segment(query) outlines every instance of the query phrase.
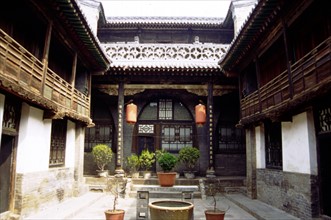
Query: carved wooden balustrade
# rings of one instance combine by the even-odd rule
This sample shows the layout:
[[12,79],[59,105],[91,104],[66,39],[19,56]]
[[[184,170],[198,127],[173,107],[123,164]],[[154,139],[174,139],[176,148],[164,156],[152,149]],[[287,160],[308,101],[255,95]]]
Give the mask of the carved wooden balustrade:
[[[282,72],[282,73],[256,91],[241,99],[241,113],[242,123],[254,121],[255,119],[269,114],[275,116],[305,101],[307,101],[328,89],[331,84],[331,36],[311,51],[298,61],[291,65],[291,71],[292,85],[290,82],[287,71]],[[294,92],[291,98],[291,90]]]
[[130,67],[161,68],[174,67],[179,68],[187,68],[199,66],[201,68],[219,68],[217,63],[225,54],[229,44],[214,44],[208,43],[186,44],[157,44],[157,45],[149,43],[140,44],[130,42],[132,43],[105,43],[103,45],[107,54],[112,61],[111,67],[125,66]]
[[45,65],[41,62],[12,38],[0,29],[0,83],[3,88],[28,100],[31,102],[38,104],[51,110],[56,114],[63,116],[67,116],[89,122],[90,102],[89,98],[75,88],[55,73],[50,69],[45,67]]

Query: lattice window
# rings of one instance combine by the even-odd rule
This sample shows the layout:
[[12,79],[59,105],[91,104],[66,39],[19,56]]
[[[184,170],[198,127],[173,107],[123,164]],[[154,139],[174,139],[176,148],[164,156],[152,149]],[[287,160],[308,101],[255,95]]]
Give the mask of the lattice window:
[[318,110],[319,123],[319,127],[318,129],[319,133],[327,133],[331,132],[331,107],[328,107]]
[[245,151],[245,137],[244,130],[239,128],[235,128],[235,123],[227,122],[220,122],[220,124],[218,130],[218,152],[221,153],[244,153]]
[[192,136],[192,131],[193,129],[191,125],[163,125],[162,128],[162,149],[164,149],[170,152],[177,152],[182,148],[186,146],[191,146],[193,145]]
[[273,122],[265,122],[265,140],[266,160],[266,167],[269,168],[278,169],[282,169],[282,149],[281,128],[281,124],[280,122],[276,122],[272,123]]
[[159,119],[162,120],[172,120],[173,118],[173,103],[171,99],[160,99],[159,102]]
[[18,132],[18,126],[20,114],[21,103],[17,100],[10,96],[9,95],[6,99],[4,107],[3,119],[2,126],[3,131],[1,131],[5,134],[16,135]]
[[104,123],[96,122],[95,126],[91,128],[87,128],[85,132],[85,152],[91,152],[93,147],[98,144],[105,144],[111,147],[112,147],[113,137],[113,131],[112,124],[110,123]]
[[141,134],[153,134],[154,132],[154,125],[152,124],[139,124],[138,129],[138,133]]
[[67,120],[53,120],[52,122],[51,135],[51,144],[50,155],[49,166],[63,166],[65,162],[65,156],[66,142],[67,124]]

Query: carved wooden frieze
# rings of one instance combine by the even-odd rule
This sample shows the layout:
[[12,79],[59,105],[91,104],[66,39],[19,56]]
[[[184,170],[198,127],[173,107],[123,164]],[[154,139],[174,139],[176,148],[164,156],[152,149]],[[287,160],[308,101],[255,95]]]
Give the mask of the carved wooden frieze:
[[[172,89],[185,90],[191,93],[195,94],[199,96],[208,96],[208,94],[207,85],[170,85],[172,84],[166,85],[154,84],[153,86],[152,84],[146,85],[131,84],[129,85],[125,85],[124,88],[124,95],[126,96],[130,96],[143,92],[147,89]],[[237,89],[237,87],[236,86],[226,85],[214,85],[213,90],[213,96],[221,96]],[[98,85],[98,90],[109,95],[114,96],[118,96],[118,86],[116,85]]]

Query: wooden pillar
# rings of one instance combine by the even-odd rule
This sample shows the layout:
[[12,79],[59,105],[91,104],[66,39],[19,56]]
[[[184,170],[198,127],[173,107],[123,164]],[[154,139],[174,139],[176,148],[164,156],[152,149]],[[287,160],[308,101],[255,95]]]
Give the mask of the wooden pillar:
[[47,30],[46,33],[44,49],[43,54],[43,74],[42,89],[41,94],[44,94],[45,81],[47,72],[48,64],[49,51],[51,39],[53,23],[51,20],[48,24]]
[[[72,108],[74,105],[74,97],[75,81],[76,76],[77,62],[77,52],[74,54],[72,66],[72,70],[70,82],[71,86],[72,86],[71,91],[71,101],[70,106],[71,104],[70,108]],[[78,112],[78,109],[77,110]]]
[[70,82],[71,85],[74,89],[75,85],[76,71],[77,67],[77,52],[74,54],[72,66],[72,70]]
[[291,66],[291,62],[289,52],[289,46],[287,32],[287,26],[285,20],[284,22],[284,18],[282,18],[283,34],[284,44],[285,48],[285,52],[287,64],[288,79],[289,85],[289,89],[290,97],[292,100],[294,91],[292,77]]
[[257,197],[257,178],[256,157],[256,147],[255,134],[256,136],[255,128],[254,126],[250,126],[250,127],[246,129],[246,176],[247,196],[251,198],[252,199],[256,199]]
[[256,73],[257,79],[258,94],[259,106],[259,111],[262,112],[262,107],[261,98],[260,89],[261,83],[260,79],[261,81],[260,74],[260,69],[258,57],[256,57],[255,62]]
[[115,174],[118,175],[124,175],[123,164],[123,136],[124,116],[124,83],[122,82],[120,82],[118,86],[118,124],[117,143],[117,148],[116,161],[116,165]]
[[207,136],[208,140],[209,160],[209,165],[206,174],[207,177],[215,177],[214,163],[213,144],[213,135],[214,131],[213,120],[213,86],[212,82],[209,82],[208,84],[208,88],[207,107]]

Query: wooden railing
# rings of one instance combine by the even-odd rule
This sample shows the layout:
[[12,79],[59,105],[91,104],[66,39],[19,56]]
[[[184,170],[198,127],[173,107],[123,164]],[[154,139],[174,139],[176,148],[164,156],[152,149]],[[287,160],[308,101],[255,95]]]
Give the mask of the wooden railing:
[[[241,116],[242,120],[248,119],[259,114],[279,110],[279,107],[291,103],[298,103],[300,98],[306,96],[322,87],[331,81],[331,36],[291,66],[292,80],[292,89],[289,80],[287,71],[283,72],[256,91],[241,99]],[[293,97],[290,96],[290,90],[293,89]]]
[[[34,98],[30,98],[33,96],[51,103],[51,106],[56,106],[56,109],[51,109],[55,111],[61,111],[61,113],[72,113],[89,118],[90,106],[89,98],[75,88],[58,75],[48,68],[45,71],[44,64],[40,61],[13,39],[0,29],[0,80],[4,85],[4,81],[11,84],[11,90],[18,95],[27,94],[24,98],[31,99],[30,102],[35,102]],[[39,102],[44,104],[44,101]]]

